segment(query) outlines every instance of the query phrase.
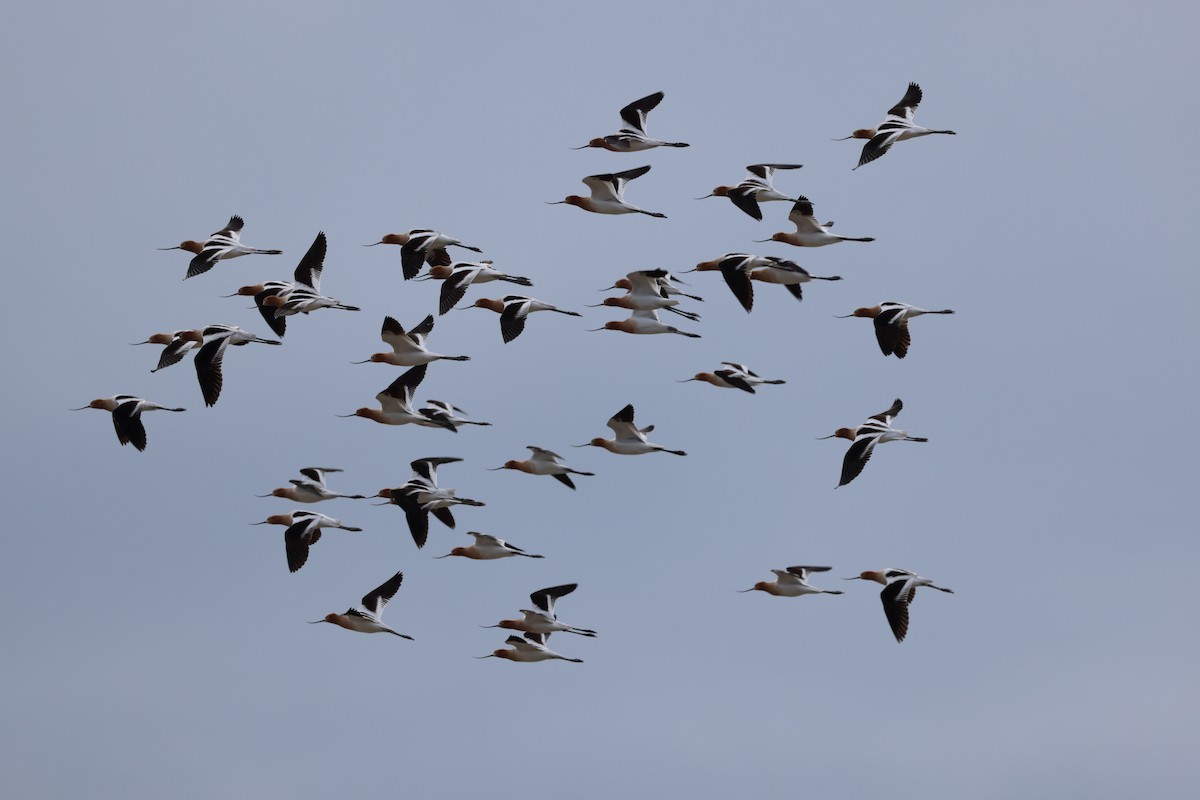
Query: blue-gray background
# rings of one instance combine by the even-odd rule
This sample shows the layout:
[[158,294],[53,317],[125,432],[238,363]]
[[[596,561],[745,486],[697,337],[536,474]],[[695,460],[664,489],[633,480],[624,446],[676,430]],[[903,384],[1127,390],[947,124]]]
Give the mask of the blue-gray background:
[[[1196,746],[1195,534],[1193,413],[1199,399],[1191,331],[1198,280],[1191,246],[1196,208],[1195,10],[1178,3],[832,4],[347,4],[301,3],[18,5],[4,26],[6,312],[4,635],[0,728],[0,790],[10,797],[328,797],[400,792],[406,796],[727,797],[784,791],[836,797],[1187,796]],[[385,313],[410,326],[435,307],[436,285],[402,282],[397,248],[359,246],[410,227],[435,227],[483,248],[500,268],[533,278],[532,296],[587,312],[584,320],[538,314],[518,341],[502,345],[495,316],[478,310],[439,318],[430,346],[474,360],[433,365],[417,397],[450,400],[496,426],[451,433],[343,419],[399,374],[395,367],[347,364],[376,351]],[[308,465],[344,467],[333,487],[370,493],[405,480],[412,457],[461,455],[442,482],[486,503],[415,551],[398,510],[345,501],[315,506],[367,531],[326,534],[302,573],[286,573],[279,528],[246,526],[293,504],[257,498]],[[842,283],[810,285],[801,305],[777,287],[759,285],[755,313],[744,314],[715,274],[693,275],[702,340],[583,332],[620,314],[580,308],[615,278],[637,268],[682,268],[739,249],[783,255]],[[127,346],[153,332],[226,321],[267,333],[246,299],[217,296],[290,272],[319,229],[329,234],[325,291],[364,309],[293,319],[284,347],[231,350],[220,404],[204,409],[190,362],[151,376],[158,349]],[[808,195],[837,231],[878,241],[809,250],[749,242],[789,228],[780,202],[758,224],[723,200],[692,200],[762,160],[806,164],[777,178],[781,190]],[[504,636],[477,627],[514,614],[534,588],[571,581],[581,585],[559,608],[564,620],[601,631],[594,641],[559,634],[550,644],[586,664],[479,662]],[[834,491],[845,443],[813,440],[885,408],[898,395],[907,403],[898,423],[931,443],[884,446],[853,485]],[[881,160],[853,173],[861,143],[829,140],[877,122],[913,79],[926,91],[916,122],[960,134],[901,143]],[[838,578],[886,565],[910,568],[956,590],[919,596],[908,641],[896,645],[880,612],[876,586]],[[542,203],[581,191],[581,176],[650,163],[654,170],[630,186],[629,200],[670,218],[602,217]],[[286,252],[228,261],[185,284],[186,254],[154,250],[217,230],[233,212],[246,217],[245,242]],[[615,129],[622,104],[663,89],[648,132],[693,147],[629,155],[567,149]],[[883,359],[866,321],[831,318],[889,298],[959,314],[916,320],[908,359]],[[408,577],[384,619],[416,642],[303,624],[351,604],[398,568]],[[606,433],[605,419],[629,401],[657,440],[691,455],[631,458],[568,447]],[[65,410],[119,392],[189,409],[147,416],[148,451],[118,447],[106,414]],[[484,469],[524,455],[526,443],[552,448],[597,474],[571,493],[550,479]],[[789,600],[735,592],[794,562],[835,566],[813,582],[847,594]],[[465,530],[486,530],[548,557],[541,561],[431,560],[467,540]],[[674,380],[735,360],[789,383],[750,395]]]

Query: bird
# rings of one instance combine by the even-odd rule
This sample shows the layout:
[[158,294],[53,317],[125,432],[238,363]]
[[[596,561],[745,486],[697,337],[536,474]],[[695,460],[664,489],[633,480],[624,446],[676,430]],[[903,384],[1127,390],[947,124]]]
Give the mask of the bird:
[[331,468],[305,467],[299,470],[300,474],[304,475],[307,480],[290,479],[291,487],[277,488],[267,495],[255,495],[259,497],[279,497],[302,503],[315,503],[336,498],[357,499],[365,499],[365,495],[356,495],[344,494],[332,491],[327,488],[324,474],[334,472],[342,472],[341,468]]
[[466,425],[487,426],[493,426],[490,422],[475,421],[466,418],[467,411],[460,407],[440,400],[428,399],[417,412],[441,424],[448,423],[456,428]]
[[754,164],[746,167],[748,173],[747,177],[734,186],[718,186],[708,195],[696,199],[704,199],[715,196],[726,197],[738,208],[756,220],[762,221],[761,202],[776,201],[795,202],[795,199],[776,191],[772,181],[775,171],[798,169],[804,165],[796,164]]
[[447,251],[448,247],[455,246],[482,254],[482,249],[464,243],[457,239],[430,229],[415,229],[403,234],[387,234],[378,242],[366,246],[375,246],[381,244],[395,244],[401,246],[401,255],[402,273],[405,280],[414,278],[426,262],[433,266],[446,266],[451,264],[452,260]]
[[836,140],[863,139],[869,140],[864,146],[858,163],[854,170],[883,156],[896,142],[933,134],[956,135],[954,130],[931,130],[914,124],[913,119],[916,109],[922,99],[922,91],[918,84],[910,82],[903,98],[889,110],[884,120],[876,129],[857,129],[849,136]]
[[268,298],[286,296],[297,288],[295,283],[287,281],[276,281],[272,280],[240,287],[237,291],[224,297],[249,296],[253,298],[257,309],[265,322],[276,336],[283,337],[286,332],[286,323],[287,317],[276,314],[276,307],[273,300],[271,305],[265,304]]
[[539,311],[551,311],[580,318],[580,313],[561,309],[551,304],[532,298],[514,295],[508,295],[500,299],[479,298],[470,308],[484,308],[500,314],[500,326],[503,342],[507,344],[522,334],[529,314]]
[[531,554],[495,536],[484,533],[469,531],[468,534],[474,538],[474,544],[470,546],[461,546],[452,548],[451,552],[434,558],[439,559],[454,556],[463,557],[475,560],[494,560],[503,558],[520,556],[537,559],[545,558],[543,555]]
[[637,213],[659,218],[667,218],[663,213],[646,211],[625,202],[623,198],[624,189],[629,182],[643,175],[651,169],[650,165],[615,173],[604,173],[586,177],[581,180],[591,191],[589,198],[571,194],[563,200],[547,203],[573,205],[594,213],[605,214],[620,214]]
[[736,388],[748,393],[755,394],[755,387],[763,384],[778,385],[786,383],[784,379],[763,379],[743,364],[732,362],[720,362],[729,369],[721,369],[710,372],[697,372],[692,378],[676,381],[680,382],[689,382],[694,381],[705,382],[720,388]]
[[684,296],[694,299],[699,299],[676,290],[672,292],[671,274],[663,269],[632,271],[610,288],[623,288],[627,290],[627,295],[607,298],[601,303],[587,307],[618,307],[630,310],[668,310],[692,321],[699,320],[699,314],[677,308],[680,302],[675,296]]
[[409,464],[413,471],[413,477],[400,487],[380,490],[378,496],[386,498],[404,511],[411,535],[419,550],[427,541],[429,525],[428,518],[430,513],[452,530],[456,523],[450,508],[455,505],[464,505],[482,507],[485,503],[471,499],[457,497],[454,489],[441,489],[437,483],[437,468],[441,465],[463,461],[457,457],[427,457],[414,460]]
[[70,410],[100,409],[111,412],[116,435],[121,445],[132,444],[139,451],[144,451],[147,445],[147,437],[141,418],[143,412],[158,410],[164,410],[181,413],[187,409],[163,406],[133,395],[118,395],[93,400],[86,406]]
[[788,218],[797,227],[794,232],[777,232],[769,240],[755,240],[759,242],[775,241],[802,247],[818,247],[846,241],[867,242],[875,241],[874,237],[847,237],[831,233],[827,230],[833,223],[820,224],[814,216],[813,205],[808,198],[801,195],[793,206]]
[[629,317],[623,320],[615,320],[607,322],[602,328],[587,330],[591,331],[612,330],[635,334],[676,334],[691,338],[701,338],[700,334],[687,332],[661,322],[655,310],[634,310]]
[[307,560],[310,546],[321,539],[321,528],[336,528],[353,532],[362,532],[361,528],[345,525],[339,520],[317,512],[305,511],[293,511],[290,516],[291,522],[284,534],[286,556],[289,570],[294,573],[303,567]]
[[680,148],[690,146],[686,143],[678,142],[669,142],[651,139],[646,134],[646,120],[648,113],[658,105],[664,97],[664,93],[660,91],[634,101],[621,109],[620,116],[625,124],[617,133],[591,139],[586,145],[571,149],[601,148],[614,152],[638,152],[662,146]]
[[343,304],[338,299],[320,294],[320,284],[327,248],[327,238],[321,230],[295,270],[295,282],[290,290],[267,293],[260,302],[256,301],[263,316],[267,316],[267,308],[272,308],[275,319],[300,313],[308,314],[321,308],[332,308],[351,311],[359,311],[358,307]]
[[203,244],[189,239],[176,247],[158,249],[163,250],[181,249],[195,254],[189,263],[189,267],[184,280],[209,271],[220,259],[228,259],[250,254],[282,254],[282,250],[253,248],[243,245],[240,240],[240,233],[244,226],[244,220],[239,215],[233,215],[223,229],[212,234]]
[[894,568],[878,571],[866,571],[845,580],[854,580],[858,579],[875,581],[885,586],[880,595],[887,620],[897,642],[902,642],[907,634],[909,621],[909,607],[915,596],[916,589],[922,585],[947,593],[953,593],[953,590],[934,585],[931,580],[917,575],[911,571]]
[[160,355],[157,365],[151,372],[156,372],[180,362],[193,347],[198,347],[203,338],[203,329],[189,329],[163,333],[154,333],[147,340],[130,344],[135,345],[153,344],[166,345]]
[[845,315],[837,318],[873,318],[877,341],[884,356],[894,355],[899,359],[905,358],[911,343],[908,322],[912,318],[926,314],[954,314],[953,309],[928,310],[902,303],[887,301],[875,306],[859,308],[849,315]]
[[809,594],[832,594],[839,595],[845,592],[838,590],[827,590],[811,586],[807,581],[810,573],[815,572],[828,572],[832,567],[824,566],[790,566],[782,570],[776,569],[770,570],[778,577],[774,582],[759,581],[752,588],[738,591],[744,593],[754,591],[761,591],[770,595],[788,597],[797,597]]
[[455,425],[435,414],[415,411],[412,406],[413,395],[425,376],[428,364],[422,364],[404,372],[376,396],[381,405],[381,409],[359,408],[352,414],[338,416],[344,418],[357,416],[369,419],[382,424],[393,425],[414,424],[426,427],[438,427],[457,432]]
[[909,436],[907,431],[891,428],[891,422],[903,408],[902,400],[897,398],[889,409],[872,416],[864,423],[854,428],[840,428],[832,435],[819,438],[845,438],[853,442],[844,457],[840,480],[838,487],[844,486],[854,480],[862,471],[871,456],[876,445],[883,442],[902,441],[927,442],[928,438]]
[[566,657],[552,650],[545,646],[546,635],[527,633],[523,637],[512,635],[507,638],[505,644],[510,645],[508,649],[501,648],[488,655],[474,658],[480,659],[494,657],[519,662],[536,662],[548,660],[562,660],[574,663],[583,663],[582,659]]
[[194,363],[202,393],[207,407],[215,405],[221,393],[223,385],[223,358],[229,346],[241,346],[253,342],[280,346],[281,342],[262,338],[237,326],[217,324],[204,328],[202,334],[202,344],[197,348]]
[[801,284],[814,280],[834,281],[843,280],[840,276],[813,276],[793,261],[775,256],[761,256],[744,253],[728,253],[719,258],[699,263],[692,271],[720,271],[728,287],[748,314],[753,309],[754,293],[752,281],[781,284],[798,300],[803,300]]
[[381,616],[386,606],[399,589],[404,577],[402,572],[396,572],[392,577],[362,598],[362,609],[351,608],[343,614],[330,613],[320,620],[310,622],[315,625],[325,621],[349,630],[365,633],[375,633],[386,632],[412,641],[413,637],[396,631],[381,622]]
[[569,475],[594,476],[592,472],[577,471],[563,464],[562,456],[549,450],[534,446],[526,446],[531,452],[531,458],[522,461],[510,460],[500,467],[488,471],[494,471],[509,469],[520,471],[535,475],[549,475],[573,490],[576,488]]
[[596,630],[578,628],[561,622],[557,618],[555,607],[558,599],[571,593],[579,586],[574,583],[536,590],[529,596],[536,609],[521,609],[522,619],[501,620],[498,624],[483,627],[516,630],[526,633],[548,636],[557,632],[572,633],[591,638],[596,636]]
[[575,447],[597,446],[619,455],[638,455],[656,452],[665,452],[681,456],[688,455],[685,451],[669,449],[661,445],[648,442],[646,434],[654,429],[653,425],[639,429],[634,422],[634,408],[632,404],[627,404],[609,419],[606,424],[614,433],[614,439],[594,438],[589,442]]
[[436,360],[469,361],[471,356],[451,356],[435,353],[428,350],[425,343],[434,326],[434,316],[430,314],[418,324],[407,331],[397,320],[390,316],[385,316],[380,335],[383,342],[393,348],[391,353],[374,353],[367,360],[351,363],[387,363],[396,366],[412,367],[430,363]]
[[470,285],[496,281],[502,281],[524,286],[532,286],[532,281],[525,277],[509,275],[492,267],[492,261],[482,262],[457,262],[452,265],[431,268],[428,278],[443,280],[440,291],[439,304],[439,315],[444,315],[457,305],[462,299]]

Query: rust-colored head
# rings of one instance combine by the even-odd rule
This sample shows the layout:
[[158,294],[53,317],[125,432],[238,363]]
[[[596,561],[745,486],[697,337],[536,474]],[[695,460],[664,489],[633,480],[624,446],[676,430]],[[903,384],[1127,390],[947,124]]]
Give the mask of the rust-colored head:
[[586,198],[576,195],[569,195],[560,203],[567,204],[587,209],[590,202],[590,198]]
[[173,333],[155,333],[148,338],[145,343],[164,345],[171,343],[175,338]]
[[843,438],[852,441],[856,438],[856,429],[843,427],[836,430],[832,438]]
[[383,236],[380,241],[374,244],[392,244],[402,246],[408,242],[410,238],[408,234],[393,234],[395,233]]
[[88,404],[88,408],[107,410],[113,410],[115,407],[115,402],[107,398],[98,398],[100,399],[95,399]]
[[715,271],[719,270],[722,259],[715,259],[698,263],[693,271]]
[[292,492],[293,490],[289,488],[277,488],[272,491],[271,496],[285,498],[291,498]]
[[185,240],[176,247],[168,248],[161,248],[165,250],[176,249],[184,250],[198,255],[204,248],[204,243],[191,240]]
[[284,306],[288,300],[285,296],[277,295],[272,295],[263,299],[262,306],[276,308]]
[[877,133],[876,129],[856,129],[849,138],[860,139],[871,139],[875,137]]
[[441,265],[439,266],[431,266],[428,274],[430,278],[437,280],[444,280],[450,277],[454,270],[448,265]]
[[190,341],[197,343],[203,343],[204,334],[203,329],[191,329],[179,333],[179,337],[181,340]]
[[254,296],[266,289],[264,284],[255,284],[241,287],[235,292],[235,296]]
[[467,308],[474,307],[487,309],[498,313],[502,313],[504,309],[504,302],[500,299],[479,298],[472,305]]
[[498,649],[492,652],[493,657],[517,661],[516,655],[514,650],[506,649]]
[[876,571],[865,571],[860,573],[857,577],[851,579],[860,579],[874,581],[886,586],[888,584],[888,580],[882,572]]
[[624,277],[619,279],[614,283],[612,288],[622,289],[628,291],[632,289],[632,282],[627,278]]
[[873,307],[864,307],[856,309],[853,313],[853,317],[861,317],[874,318],[879,316],[882,312],[881,306],[875,306]]
[[287,514],[271,515],[264,522],[268,524],[291,526],[293,523],[292,513]]

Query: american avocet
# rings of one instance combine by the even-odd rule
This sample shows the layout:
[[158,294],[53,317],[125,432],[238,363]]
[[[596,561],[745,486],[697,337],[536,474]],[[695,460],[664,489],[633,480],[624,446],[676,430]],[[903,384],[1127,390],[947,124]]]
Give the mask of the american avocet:
[[399,589],[404,577],[402,572],[397,572],[384,583],[363,597],[361,603],[362,609],[351,608],[343,614],[328,613],[322,620],[313,621],[311,625],[326,622],[334,624],[352,631],[367,633],[387,632],[412,641],[413,637],[395,631],[381,622],[381,616],[386,606]]
[[502,281],[524,286],[532,286],[532,281],[525,277],[509,275],[492,267],[492,261],[457,262],[452,265],[431,268],[428,278],[443,281],[440,291],[439,306],[439,315],[444,315],[460,302],[470,285],[496,281]]
[[786,380],[778,379],[768,380],[762,378],[744,365],[732,362],[720,362],[730,368],[706,372],[697,373],[691,378],[676,382],[687,382],[694,381],[705,382],[720,388],[733,388],[754,394],[756,386],[765,384],[774,385],[785,384]]
[[162,250],[181,249],[195,254],[189,263],[189,267],[185,279],[201,274],[210,270],[218,260],[233,258],[249,254],[282,254],[282,250],[251,248],[240,243],[240,233],[244,226],[244,221],[239,215],[233,215],[225,228],[210,235],[204,243],[188,240],[175,247],[158,249]]
[[483,298],[477,299],[473,305],[467,307],[484,308],[500,314],[500,329],[504,343],[508,343],[522,334],[527,318],[532,313],[540,311],[551,311],[580,318],[580,313],[561,309],[551,304],[532,298],[514,295],[509,295],[499,299],[491,299]]
[[535,605],[535,609],[521,609],[522,619],[501,620],[497,625],[483,626],[489,628],[500,628],[547,636],[557,632],[573,633],[587,637],[596,637],[595,630],[577,628],[561,622],[557,619],[555,606],[558,599],[571,593],[577,588],[578,584],[574,583],[537,590],[530,595],[531,602]]
[[575,447],[597,446],[615,454],[628,455],[637,455],[658,452],[666,452],[681,456],[688,455],[685,451],[669,449],[661,445],[648,442],[646,434],[654,429],[653,425],[639,429],[634,422],[634,406],[627,404],[605,423],[614,431],[614,439],[594,438],[589,442]]
[[809,594],[844,594],[839,590],[826,590],[811,586],[807,581],[810,572],[828,572],[831,568],[827,566],[790,566],[783,570],[774,569],[770,570],[778,577],[774,582],[758,582],[751,588],[740,592],[762,591],[773,596],[797,597]]
[[446,249],[451,246],[455,246],[479,253],[483,252],[478,248],[468,245],[459,240],[430,229],[415,229],[403,234],[387,234],[380,241],[367,246],[373,246],[381,244],[390,244],[401,245],[402,276],[407,280],[416,276],[426,261],[431,266],[449,266],[452,261]]
[[796,164],[754,164],[746,167],[748,173],[747,177],[734,186],[717,186],[710,194],[698,199],[716,196],[729,198],[735,206],[756,220],[762,221],[761,202],[774,201],[782,201],[795,202],[795,198],[787,196],[777,191],[772,182],[774,171],[798,169],[804,165]]
[[665,218],[666,214],[646,211],[625,202],[622,195],[627,184],[650,170],[650,165],[615,173],[605,173],[586,177],[581,180],[591,191],[590,197],[569,195],[562,201],[556,201],[547,204],[570,204],[594,213],[605,214],[619,214],[638,213],[658,218]]
[[541,634],[526,633],[523,637],[512,635],[505,640],[510,649],[501,648],[488,655],[476,658],[480,659],[494,657],[519,662],[538,662],[548,660],[562,660],[574,663],[583,663],[582,659],[566,657],[546,647],[545,642],[547,637]]
[[275,301],[271,301],[271,305],[266,304],[268,298],[279,297],[285,297],[296,288],[296,283],[285,281],[266,281],[262,283],[243,286],[233,293],[222,297],[248,296],[253,297],[257,309],[265,322],[276,336],[283,337],[286,332],[286,316],[277,315]]
[[257,495],[257,497],[279,497],[302,503],[315,503],[336,498],[355,499],[365,499],[365,495],[349,494],[344,494],[327,489],[325,473],[342,472],[339,468],[327,468],[307,467],[299,470],[300,474],[304,475],[307,480],[290,479],[291,487],[277,488],[267,495]]
[[425,401],[423,407],[417,412],[431,419],[447,422],[456,427],[465,425],[492,426],[492,423],[471,420],[466,418],[467,411],[462,408],[440,400],[429,399]]
[[425,376],[427,365],[423,364],[406,371],[375,397],[381,404],[381,409],[359,408],[351,415],[337,415],[341,417],[363,417],[382,424],[393,425],[414,424],[426,427],[441,427],[457,433],[455,426],[448,421],[440,419],[435,416],[415,411],[412,406],[413,395]]
[[457,556],[477,560],[494,560],[503,558],[520,556],[538,559],[545,558],[541,555],[528,553],[498,537],[484,533],[469,531],[468,535],[474,537],[475,543],[470,546],[453,547],[450,553],[435,558],[439,559],[453,556]]
[[942,134],[955,135],[955,130],[932,130],[918,126],[913,123],[913,118],[918,105],[922,99],[922,91],[918,84],[910,82],[904,97],[888,111],[885,120],[875,129],[856,129],[851,135],[837,140],[858,139],[865,139],[869,140],[864,146],[856,169],[882,156],[897,142],[932,134]]
[[818,247],[846,241],[867,242],[875,241],[874,237],[847,237],[831,233],[827,230],[833,223],[820,224],[815,217],[812,203],[806,197],[800,196],[789,214],[789,220],[797,227],[794,232],[777,232],[769,240],[755,240],[759,242],[775,241],[802,247]]
[[885,585],[880,596],[889,625],[897,641],[903,641],[908,630],[909,616],[908,608],[915,596],[916,589],[922,585],[947,593],[953,593],[953,590],[935,585],[928,579],[907,570],[892,568],[878,571],[865,571],[847,580],[861,579],[874,581]]
[[182,360],[190,349],[199,345],[203,338],[203,329],[178,330],[170,333],[154,333],[145,341],[131,344],[136,345],[151,344],[166,345],[161,353],[157,365],[151,372],[155,372],[175,364]]
[[457,457],[431,457],[414,460],[410,465],[413,470],[413,477],[401,487],[380,490],[378,496],[386,498],[404,511],[411,535],[417,547],[422,548],[427,541],[430,513],[452,530],[456,523],[450,508],[456,505],[483,507],[485,503],[471,499],[457,497],[454,489],[442,489],[437,484],[437,468],[441,465],[463,461]]
[[927,442],[928,438],[909,436],[907,431],[891,428],[891,422],[899,414],[903,407],[902,401],[898,397],[888,410],[872,416],[864,423],[854,428],[840,428],[832,435],[819,438],[845,438],[853,442],[844,457],[842,472],[838,486],[843,486],[854,480],[862,471],[871,456],[876,445],[883,442],[902,441]]
[[679,300],[672,295],[692,297],[677,290],[671,293],[671,274],[663,269],[641,270],[628,273],[626,277],[610,288],[626,288],[628,293],[624,296],[607,298],[600,304],[587,306],[592,307],[608,306],[624,308],[630,310],[652,310],[665,309],[693,321],[699,320],[699,314],[678,309]]
[[262,338],[237,326],[216,324],[206,327],[203,331],[202,343],[198,348],[193,360],[206,406],[213,406],[219,398],[223,385],[223,358],[229,346],[240,346],[253,342],[280,346],[281,342]]
[[[679,296],[703,302],[703,298],[698,296],[685,293],[675,286],[675,281],[685,286],[690,284],[666,270],[650,270],[642,272],[651,273],[663,272],[663,275],[654,278],[657,285],[669,296]],[[631,293],[634,288],[632,280],[628,276],[615,280],[614,284],[598,291],[608,291],[614,289],[621,289]]]
[[873,318],[877,341],[884,356],[894,355],[901,360],[906,356],[911,343],[908,321],[915,317],[926,314],[955,314],[952,309],[928,310],[902,303],[888,301],[872,307],[857,308],[852,314],[838,318],[849,318],[854,317]]
[[559,454],[536,446],[526,446],[531,452],[531,458],[522,461],[510,460],[500,467],[489,470],[496,471],[506,469],[518,470],[533,475],[549,475],[572,489],[576,488],[569,475],[594,476],[594,473],[575,470],[566,466]]
[[393,349],[391,353],[375,353],[366,360],[352,363],[387,363],[396,366],[410,367],[430,363],[436,360],[469,361],[469,356],[449,356],[431,352],[426,347],[425,343],[434,326],[434,315],[428,315],[425,319],[407,331],[392,316],[385,316],[379,338]]
[[691,338],[701,338],[700,334],[687,332],[661,322],[655,310],[634,310],[628,319],[609,321],[601,328],[587,330],[592,331],[613,330],[633,334],[676,334]]
[[143,412],[158,410],[166,410],[176,412],[184,412],[185,408],[176,408],[166,407],[138,397],[129,395],[118,395],[110,397],[94,399],[86,406],[70,410],[100,409],[111,412],[114,426],[118,440],[122,446],[132,443],[136,450],[142,451],[146,448],[147,440],[146,433],[140,417]]
[[320,528],[336,528],[353,532],[362,532],[361,528],[345,525],[339,520],[317,512],[305,511],[293,511],[290,516],[291,522],[284,535],[286,555],[290,572],[295,572],[302,568],[307,560],[310,546],[321,539]]
[[814,280],[837,281],[843,279],[839,276],[813,276],[795,262],[775,256],[761,256],[743,253],[728,253],[720,258],[699,263],[693,271],[720,271],[727,285],[747,312],[752,310],[754,299],[753,280],[784,285],[797,300],[803,300],[801,284]]
[[319,232],[313,243],[294,269],[294,281],[270,281],[240,287],[236,292],[225,297],[242,296],[254,297],[255,304],[262,317],[276,335],[282,337],[286,332],[286,317],[297,311],[281,312],[294,292],[300,292],[300,298],[307,291],[319,296],[320,284],[327,247],[326,237],[323,232]]
[[264,297],[259,306],[265,317],[267,308],[273,308],[276,319],[301,313],[307,314],[322,308],[331,308],[358,312],[359,308],[341,303],[338,299],[321,294],[320,284],[327,248],[326,236],[323,231],[318,233],[309,249],[295,271],[295,284],[291,290],[271,293]]
[[651,139],[646,135],[645,125],[648,113],[656,107],[664,97],[664,93],[660,91],[635,101],[621,109],[620,114],[625,124],[618,133],[591,139],[588,144],[571,149],[600,148],[615,152],[636,152],[662,146],[673,147],[689,147],[687,143],[662,141]]

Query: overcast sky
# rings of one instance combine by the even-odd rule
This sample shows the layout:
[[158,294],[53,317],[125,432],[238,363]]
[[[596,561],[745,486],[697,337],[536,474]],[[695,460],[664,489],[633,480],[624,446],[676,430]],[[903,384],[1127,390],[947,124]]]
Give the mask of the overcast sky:
[[[14,6],[0,35],[5,104],[6,338],[6,546],[0,576],[6,619],[0,718],[0,794],[11,797],[321,798],[398,792],[410,797],[736,797],[763,793],[940,798],[1188,796],[1194,783],[1196,684],[1194,450],[1186,434],[1200,396],[1191,322],[1200,281],[1188,236],[1196,223],[1195,10],[1181,3],[832,4],[756,3],[459,4],[313,3],[114,4]],[[502,344],[496,316],[480,309],[439,317],[429,345],[473,360],[432,365],[416,398],[452,401],[495,426],[450,432],[345,419],[400,374],[387,364],[350,365],[376,351],[385,314],[411,326],[437,307],[437,284],[402,281],[398,248],[360,246],[420,226],[476,244],[499,268],[534,280],[527,293],[585,316],[535,315],[519,340]],[[205,409],[190,360],[154,375],[157,348],[128,346],[152,333],[221,322],[269,333],[247,298],[220,298],[247,283],[287,278],[319,230],[329,239],[323,289],[363,310],[292,318],[284,346],[231,349],[220,403]],[[434,523],[427,548],[415,549],[399,509],[343,500],[312,507],[366,531],[326,533],[302,572],[287,573],[280,528],[246,524],[297,506],[265,495],[306,466],[340,467],[332,488],[372,494],[409,478],[409,460],[458,455],[440,481],[488,505],[460,510],[454,532]],[[747,315],[713,272],[690,275],[701,339],[585,331],[622,316],[595,291],[635,268],[683,270],[732,250],[781,255],[842,282],[809,284],[802,302],[763,284]],[[806,250],[751,241],[788,229],[786,203],[768,203],[758,223],[721,199],[696,199],[758,161],[805,164],[776,178],[780,191],[806,195],[837,233],[877,240]],[[578,581],[559,616],[598,637],[553,636],[549,645],[584,664],[472,660],[503,645],[504,631],[480,629],[525,608],[532,589]],[[846,442],[814,440],[885,409],[897,396],[906,404],[896,424],[930,441],[883,445],[856,481],[835,491]],[[854,172],[862,143],[830,141],[881,120],[912,80],[925,89],[916,123],[959,133],[910,141]],[[891,638],[874,585],[839,578],[890,566],[912,569],[956,593],[919,592],[906,642]],[[669,218],[596,215],[544,203],[583,191],[582,176],[649,164],[627,199]],[[238,258],[184,283],[188,254],[155,250],[217,231],[233,213],[245,217],[244,242],[285,254]],[[620,106],[662,89],[648,133],[692,146],[630,155],[570,148],[617,129]],[[908,359],[883,358],[867,320],[832,318],[889,299],[958,313],[915,320]],[[304,624],[351,605],[398,569],[407,577],[383,619],[415,641]],[[147,452],[119,447],[107,414],[66,410],[120,392],[189,410],[146,415]],[[625,457],[571,446],[608,433],[604,421],[628,402],[659,443],[690,454]],[[790,564],[831,564],[813,583],[846,594],[792,599],[737,593]],[[583,471],[574,493],[548,478],[487,469],[526,455],[525,444],[554,449]],[[749,394],[677,381],[728,359],[788,382]],[[466,530],[490,532],[547,558],[479,562],[433,558],[469,541]],[[490,285],[468,291],[468,300],[506,294]]]

